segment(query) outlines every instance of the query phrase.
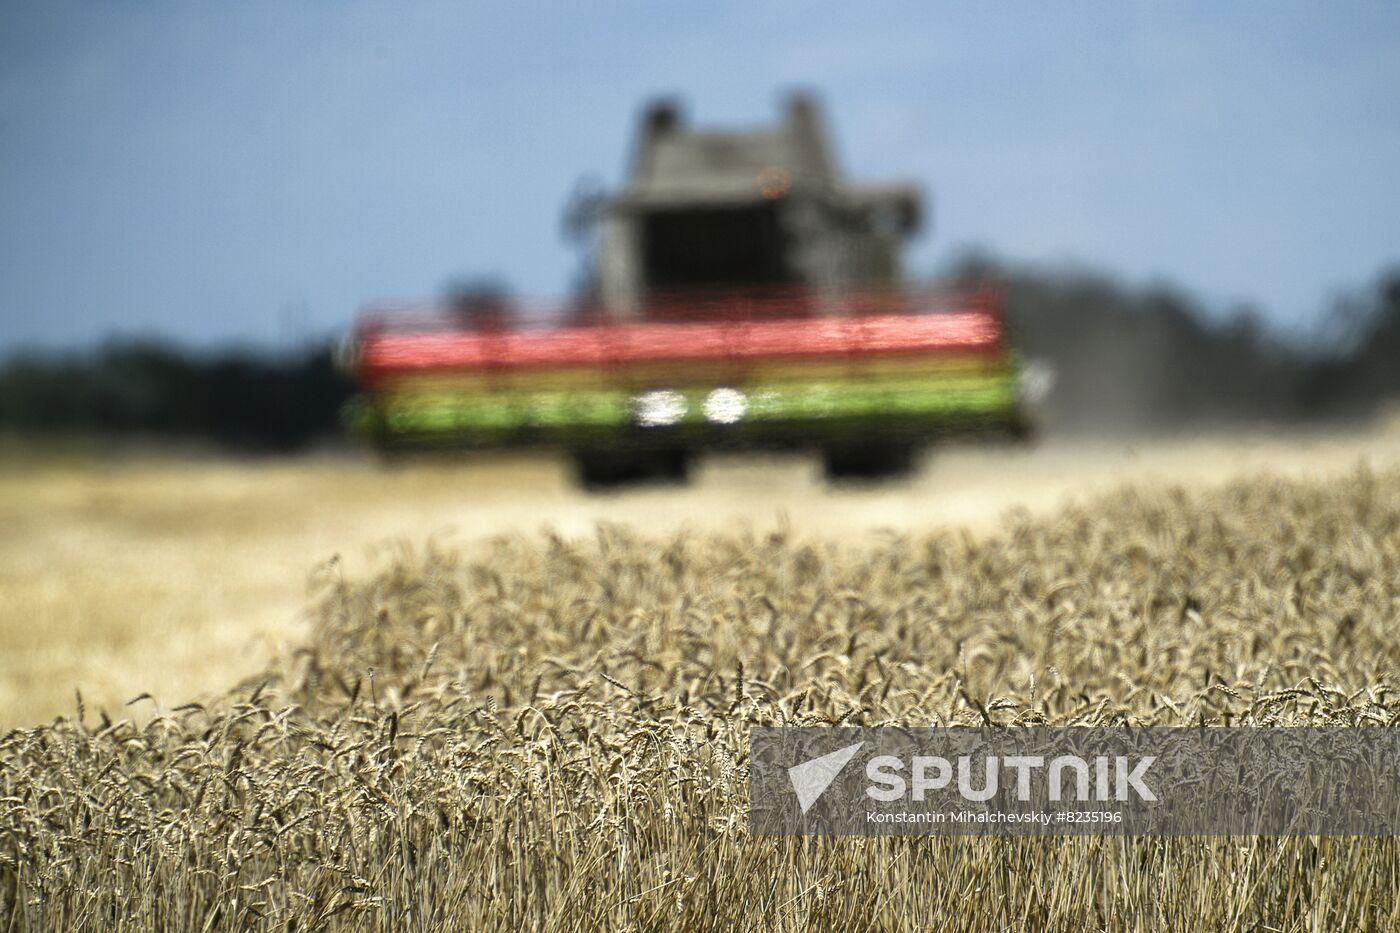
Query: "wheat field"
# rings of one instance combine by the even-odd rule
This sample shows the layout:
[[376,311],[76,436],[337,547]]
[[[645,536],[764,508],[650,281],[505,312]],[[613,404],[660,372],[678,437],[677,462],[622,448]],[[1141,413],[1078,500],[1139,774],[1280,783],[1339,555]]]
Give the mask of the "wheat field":
[[413,461],[388,468],[364,458],[325,455],[244,461],[133,450],[118,456],[103,448],[21,453],[0,445],[0,731],[72,713],[76,688],[91,707],[144,718],[154,706],[123,707],[127,699],[146,691],[164,708],[216,695],[306,640],[309,630],[306,582],[312,567],[337,555],[351,578],[375,573],[401,544],[441,543],[469,549],[500,533],[552,531],[570,537],[587,536],[600,521],[621,523],[653,536],[786,527],[813,538],[877,542],[881,535],[959,526],[978,536],[996,531],[1007,509],[1025,509],[1040,517],[1127,485],[1152,488],[1171,483],[1198,490],[1261,472],[1325,481],[1364,461],[1379,469],[1400,465],[1400,423],[1390,430],[1298,435],[1254,434],[1167,439],[1060,441],[1029,447],[939,447],[911,480],[891,485],[827,489],[810,459],[710,459],[689,488],[643,487],[602,496],[579,494],[557,458],[505,457]]
[[[1133,482],[1050,506],[1042,502],[957,524],[841,534],[839,496],[819,521],[799,515],[738,531],[718,521],[677,528],[591,520],[586,530],[518,531],[461,541],[407,540],[362,568],[343,557],[323,560],[312,573],[303,625],[233,688],[174,705],[146,697],[107,710],[75,698],[64,718],[0,737],[0,928],[84,930],[866,929],[1037,930],[1373,930],[1400,927],[1400,847],[1391,839],[772,839],[747,834],[745,739],[755,724],[1203,724],[1394,726],[1399,720],[1400,468],[1353,463],[1314,477],[1254,469],[1224,482]],[[648,493],[610,503],[623,518],[669,500]]]

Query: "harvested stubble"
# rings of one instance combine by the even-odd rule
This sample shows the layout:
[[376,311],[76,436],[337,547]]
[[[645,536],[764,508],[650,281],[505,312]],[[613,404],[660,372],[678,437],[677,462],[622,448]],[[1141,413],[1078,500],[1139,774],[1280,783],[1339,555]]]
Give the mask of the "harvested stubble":
[[173,709],[140,728],[90,713],[0,739],[0,928],[370,930],[557,929],[1381,929],[1400,925],[1400,848],[1390,839],[766,839],[747,835],[744,745],[751,724],[1237,724],[1395,726],[1400,710],[1392,673],[1400,656],[1400,474],[1357,471],[1343,481],[1305,485],[1262,477],[1203,494],[1127,491],[1045,521],[1015,515],[985,540],[951,531],[861,545],[796,541],[786,533],[649,540],[606,526],[591,541],[509,538],[483,550],[407,552],[374,580],[344,583],[333,563],[321,569],[313,642],[216,704]]

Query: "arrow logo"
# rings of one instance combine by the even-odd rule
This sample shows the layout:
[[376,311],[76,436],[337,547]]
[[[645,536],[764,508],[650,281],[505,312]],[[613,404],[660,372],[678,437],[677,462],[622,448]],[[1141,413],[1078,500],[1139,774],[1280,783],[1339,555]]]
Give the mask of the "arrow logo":
[[801,811],[804,815],[815,803],[864,744],[862,741],[812,759],[788,769],[788,774],[798,799]]

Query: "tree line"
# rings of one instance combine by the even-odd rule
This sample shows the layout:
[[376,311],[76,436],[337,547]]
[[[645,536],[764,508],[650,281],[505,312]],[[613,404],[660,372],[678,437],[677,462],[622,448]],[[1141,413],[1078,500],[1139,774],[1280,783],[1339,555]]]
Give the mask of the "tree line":
[[[1367,418],[1400,398],[1400,266],[1339,300],[1322,330],[1307,340],[1283,339],[1254,314],[1215,315],[1186,293],[1166,285],[1135,286],[1092,271],[1041,269],[970,255],[955,263],[947,276],[960,285],[989,282],[1002,290],[1013,342],[1026,358],[1048,363],[1055,376],[1044,414],[1048,430],[1152,430],[1222,425]],[[195,440],[235,449],[284,451],[343,436],[341,413],[355,391],[352,380],[335,366],[329,344],[291,353],[248,349],[205,352],[155,340],[125,340],[85,351],[11,354],[0,364],[0,432],[21,435],[88,434]]]
[[1055,385],[1046,402],[1046,417],[1053,427],[1086,430],[1167,429],[1241,424],[1364,419],[1400,399],[1400,266],[1383,272],[1370,284],[1339,297],[1309,335],[1284,336],[1266,324],[1261,313],[1248,307],[1221,316],[1172,285],[1131,285],[1095,271],[1014,266],[971,255],[955,263],[949,277],[965,286],[988,281],[1001,290],[1012,343],[1028,358],[1049,363]]

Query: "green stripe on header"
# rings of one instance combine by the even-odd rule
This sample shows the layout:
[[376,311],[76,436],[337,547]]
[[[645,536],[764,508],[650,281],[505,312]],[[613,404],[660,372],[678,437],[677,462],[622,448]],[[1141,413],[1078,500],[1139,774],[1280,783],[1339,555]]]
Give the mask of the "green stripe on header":
[[385,428],[394,433],[477,432],[497,433],[529,429],[560,431],[626,428],[641,422],[647,405],[659,406],[656,423],[663,426],[710,425],[729,427],[777,422],[820,422],[824,420],[1001,413],[1015,408],[1015,382],[1006,374],[893,381],[775,383],[719,390],[729,394],[718,396],[714,386],[660,390],[650,395],[620,389],[509,391],[452,391],[440,386],[406,387],[367,401],[378,410]]

